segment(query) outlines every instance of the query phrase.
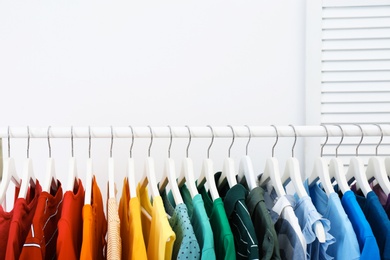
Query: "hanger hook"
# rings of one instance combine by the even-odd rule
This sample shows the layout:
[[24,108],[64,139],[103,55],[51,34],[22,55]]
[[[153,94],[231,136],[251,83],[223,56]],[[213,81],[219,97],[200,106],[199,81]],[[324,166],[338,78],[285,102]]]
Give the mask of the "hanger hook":
[[247,127],[249,134],[248,143],[247,141],[246,148],[246,156],[248,156],[248,150],[249,144],[251,140],[252,135],[250,127],[247,125],[244,126]]
[[150,157],[151,149],[153,142],[153,134],[152,129],[150,125],[148,125],[149,131],[150,129],[151,139],[148,150],[148,157]]
[[324,128],[326,132],[326,139],[322,146],[321,147],[321,155],[319,156],[323,157],[323,149],[326,144],[327,144],[329,136],[328,130],[326,125],[322,125]]
[[8,137],[8,158],[10,158],[10,126],[8,126],[8,131],[7,129]]
[[30,144],[30,129],[28,125],[27,128],[28,137],[27,141],[28,139],[27,144],[27,158],[29,158],[29,154]]
[[231,149],[234,143],[235,139],[235,133],[233,127],[230,125],[227,126],[230,127],[232,131],[233,136],[232,138],[232,142],[230,146],[229,147],[228,152],[228,156],[230,159]]
[[114,139],[114,135],[113,126],[112,125],[110,126],[111,130],[111,138],[110,153],[110,158],[112,158],[113,143]]
[[51,155],[51,151],[50,136],[50,132],[51,126],[49,126],[47,130],[47,136],[49,151],[49,158],[53,157]]
[[88,140],[89,138],[89,148],[88,149],[89,159],[91,159],[91,128],[92,127],[88,126],[88,131],[89,135]]
[[274,157],[274,149],[276,145],[278,142],[279,135],[278,132],[277,127],[274,125],[270,125],[275,129],[276,135],[276,140],[272,148],[272,157]]
[[336,159],[338,156],[338,149],[340,145],[341,145],[344,138],[344,132],[341,126],[342,125],[335,124],[335,126],[339,127],[341,131],[342,135],[341,139],[339,143],[336,148]]
[[356,158],[358,155],[358,150],[363,140],[364,136],[363,130],[361,126],[357,124],[353,124],[358,127],[359,127],[359,130],[360,128],[362,134],[361,137],[360,141],[356,148]]
[[207,159],[211,158],[209,156],[211,147],[212,147],[214,140],[214,131],[211,125],[207,125],[207,127],[209,127],[211,129],[212,135],[211,143],[210,144],[207,151]]
[[132,142],[130,148],[130,158],[132,158],[132,151],[134,143],[134,134],[133,127],[129,125],[130,130],[131,128],[132,136]]
[[71,127],[71,156],[74,157],[74,142],[73,137],[74,139],[73,134],[73,124]]
[[172,130],[170,125],[166,126],[169,128],[170,134],[170,141],[168,149],[168,158],[172,157],[171,156],[171,148],[173,136],[172,134]]
[[189,155],[189,149],[191,142],[192,137],[190,127],[188,125],[184,126],[188,129],[189,135],[189,140],[186,150],[186,156],[188,159]]
[[383,131],[380,125],[378,124],[373,124],[376,125],[380,130],[381,134],[381,138],[379,142],[376,147],[376,156],[378,156],[378,148],[381,143],[383,139],[384,133],[383,135]]
[[295,136],[294,142],[292,148],[292,157],[294,157],[294,149],[296,144],[297,138],[297,134],[294,126],[292,125],[288,125],[293,128],[294,134],[294,138]]

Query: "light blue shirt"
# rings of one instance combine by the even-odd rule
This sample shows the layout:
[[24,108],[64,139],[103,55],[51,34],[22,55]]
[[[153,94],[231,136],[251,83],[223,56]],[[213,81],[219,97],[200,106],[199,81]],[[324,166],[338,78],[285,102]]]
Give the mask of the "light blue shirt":
[[[360,250],[357,238],[351,223],[343,208],[340,200],[337,194],[334,192],[328,195],[319,186],[319,184],[313,184],[309,189],[309,193],[314,205],[319,213],[323,215],[323,217],[329,219],[331,226],[329,232],[336,240],[336,243],[329,245],[327,252],[328,254],[336,259],[360,259]],[[304,183],[307,187],[307,182]]]

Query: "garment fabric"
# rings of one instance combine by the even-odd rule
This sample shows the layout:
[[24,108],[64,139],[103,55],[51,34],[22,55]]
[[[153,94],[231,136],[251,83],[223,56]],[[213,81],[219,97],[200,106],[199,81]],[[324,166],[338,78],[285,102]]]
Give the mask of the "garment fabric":
[[15,201],[12,219],[10,224],[8,240],[7,243],[5,259],[10,260],[15,259],[19,259],[20,254],[22,250],[23,245],[28,234],[35,212],[38,203],[38,199],[42,191],[41,187],[38,180],[36,180],[35,187],[29,187],[26,198],[19,198]]
[[142,209],[144,210],[141,214],[142,228],[145,240],[145,244],[147,249],[147,253],[148,259],[165,260],[171,259],[172,257],[173,248],[176,236],[171,227],[168,221],[161,196],[153,196],[153,206],[151,203],[149,197],[147,188],[142,186],[141,184],[138,184],[137,189],[137,195],[140,200]]
[[188,215],[187,208],[184,203],[180,203],[174,207],[170,203],[165,190],[160,193],[164,203],[165,210],[170,217],[169,222],[172,228],[176,235],[176,239],[174,244],[173,251],[172,255],[173,259],[200,259],[200,248],[194,232]]
[[84,196],[85,192],[84,188],[80,179],[74,187],[74,191],[66,191],[63,198],[63,202],[61,216],[58,222],[58,235],[56,248],[57,254],[57,260],[75,260],[80,258],[82,239],[83,222],[82,217],[82,211],[84,203]]
[[92,177],[92,183],[91,204],[87,204],[83,206],[82,214],[83,216],[83,234],[81,251],[80,258],[81,260],[90,259],[96,259],[101,260],[105,259],[105,255],[104,255],[106,243],[105,237],[107,232],[107,221],[104,214],[103,204],[102,197],[100,190],[97,184],[95,176]]
[[268,211],[265,203],[264,196],[265,191],[261,187],[257,187],[250,191],[246,199],[246,204],[252,220],[255,230],[258,241],[259,247],[259,259],[281,259],[280,254],[278,238],[275,229],[274,225]]
[[380,203],[378,198],[374,192],[370,190],[367,194],[366,198],[362,196],[356,195],[356,198],[367,220],[370,225],[377,242],[379,248],[381,259],[390,259],[390,222],[385,211]]
[[[202,197],[199,193],[192,198],[190,192],[185,184],[179,188],[184,204],[186,205],[188,214],[196,237],[201,251],[201,260],[212,260],[216,258],[214,247],[214,243],[213,232],[207,215]],[[175,206],[174,199],[171,191],[168,195],[169,200],[172,205]]]
[[294,212],[292,205],[286,196],[277,197],[277,195],[270,182],[264,187],[264,198],[267,209],[273,222],[278,239],[280,254],[281,259],[290,260],[301,260],[306,259],[306,241],[299,225],[299,222]]
[[342,205],[352,225],[358,240],[361,255],[360,256],[360,260],[373,260],[380,259],[380,255],[378,245],[370,226],[364,214],[357,201],[354,193],[349,190],[343,194],[341,199]]
[[[287,195],[287,197],[290,201],[294,209],[294,212],[298,218],[301,229],[307,243],[307,259],[333,259],[327,252],[328,246],[336,242],[334,237],[329,233],[331,223],[328,219],[324,218],[318,213],[309,196],[305,196],[301,198],[295,198],[292,196]],[[320,243],[317,238],[314,229],[314,224],[320,221],[324,228],[325,234],[325,243]]]
[[308,190],[313,203],[317,210],[322,216],[330,221],[331,225],[329,232],[336,240],[336,242],[328,246],[327,253],[336,259],[360,259],[360,251],[359,246],[355,232],[349,219],[343,208],[340,200],[337,194],[333,191],[329,196],[320,188],[319,184],[316,183],[308,187],[306,180],[305,186]]
[[57,191],[52,190],[49,192],[44,191],[39,195],[37,206],[29,232],[23,246],[19,259],[52,259],[56,257],[56,245],[58,234],[57,225],[60,218],[62,209],[63,195],[61,183],[57,180]]
[[386,195],[382,189],[379,184],[377,184],[371,188],[373,189],[373,190],[378,197],[381,204],[383,206],[386,213],[389,219],[390,219],[390,194],[388,195]]
[[[13,216],[14,209],[13,209],[8,212],[0,205],[0,235],[1,233],[0,240],[0,259],[5,259],[5,256],[8,239],[9,233],[10,224]],[[19,193],[19,187],[15,187],[14,200],[14,205],[15,203]]]
[[[223,200],[225,209],[234,238],[236,254],[236,259],[259,259],[259,250],[257,238],[252,220],[246,205],[246,199],[248,195],[248,191],[241,184],[237,184],[230,188],[227,182],[218,187],[219,194]],[[215,180],[217,184],[222,172],[215,173]]]
[[144,237],[142,232],[141,213],[141,209],[140,202],[138,197],[130,198],[130,193],[128,180],[129,179],[125,178],[123,184],[122,195],[119,204],[119,209],[118,209],[120,221],[120,231],[122,242],[122,260],[147,260],[147,255],[145,246]]
[[214,242],[215,253],[218,260],[223,259],[228,260],[232,259],[236,259],[236,256],[234,243],[234,239],[224,208],[223,202],[221,198],[217,198],[216,200],[212,201],[209,195],[204,186],[198,187],[198,191],[201,195],[204,202],[206,212],[209,218],[212,230],[213,230]]
[[109,198],[107,202],[107,219],[108,223],[107,234],[107,260],[114,260],[121,259],[121,254],[122,248],[120,232],[120,221],[118,213],[118,206],[116,200],[116,198]]

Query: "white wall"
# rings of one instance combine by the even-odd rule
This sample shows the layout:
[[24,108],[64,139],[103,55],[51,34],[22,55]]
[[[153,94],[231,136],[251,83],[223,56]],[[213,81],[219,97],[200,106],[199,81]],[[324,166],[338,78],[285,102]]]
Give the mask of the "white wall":
[[[141,1],[0,1],[0,83],[2,94],[0,105],[3,126],[88,126],[128,125],[141,126],[188,125],[193,126],[208,125],[269,125],[304,124],[304,34],[305,4],[304,0],[288,1],[165,1],[161,2]],[[105,195],[106,170],[109,151],[109,140],[94,140],[92,144],[92,154],[99,183]],[[59,177],[66,183],[67,161],[70,155],[70,140],[52,140],[52,147]],[[250,151],[256,170],[261,173],[274,139],[252,139]],[[118,160],[116,165],[118,188],[121,189],[130,140],[114,140],[114,157]],[[47,157],[47,141],[42,139],[33,139],[31,143],[31,156],[34,160],[34,168],[38,176],[42,175]],[[198,174],[201,162],[205,156],[209,140],[193,140],[190,152]],[[88,140],[75,139],[75,154],[78,159],[80,176],[84,177]],[[217,168],[221,168],[230,140],[216,140],[211,152]],[[26,140],[11,139],[11,152],[17,163],[19,173],[25,156]],[[157,171],[161,172],[169,140],[156,140],[151,152],[157,161]],[[137,140],[134,149],[138,172],[142,175],[142,165],[147,152],[148,140]],[[275,150],[283,166],[293,140],[282,138]],[[185,151],[186,140],[174,140],[172,155],[178,166]],[[241,139],[233,147],[232,154],[237,160],[244,154],[246,140]],[[302,143],[299,139],[296,150],[301,151]]]

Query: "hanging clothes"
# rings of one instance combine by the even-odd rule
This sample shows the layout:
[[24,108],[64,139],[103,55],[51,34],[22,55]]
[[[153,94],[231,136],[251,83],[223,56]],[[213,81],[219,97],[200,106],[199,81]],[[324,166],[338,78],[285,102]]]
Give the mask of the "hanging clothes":
[[120,232],[120,221],[118,213],[118,208],[117,203],[115,198],[109,198],[107,202],[107,220],[108,224],[107,233],[107,255],[106,259],[109,260],[116,260],[121,258],[122,253],[122,248]]
[[[318,186],[320,185],[316,183],[308,188],[307,179],[304,184],[318,212],[325,218],[329,220],[331,224],[329,232],[336,240],[336,243],[330,244],[326,252],[328,254],[336,259],[360,259],[360,250],[356,235],[353,229],[352,225],[341,204],[341,202],[337,194],[333,191],[329,196]],[[348,247],[348,251],[344,249]]]
[[274,223],[275,231],[277,235],[281,259],[286,260],[302,260],[307,259],[306,250],[306,241],[300,228],[298,220],[293,210],[293,208],[287,196],[287,195],[278,198],[276,192],[269,181],[264,188],[264,201],[273,223]]
[[200,248],[191,224],[185,204],[183,203],[174,206],[173,207],[169,201],[165,190],[160,194],[164,203],[165,210],[170,217],[169,219],[169,223],[176,235],[176,239],[174,244],[172,256],[173,259],[200,259]]
[[226,260],[235,259],[236,256],[234,244],[234,238],[231,230],[229,224],[224,208],[223,202],[221,198],[217,198],[216,200],[212,201],[209,195],[204,186],[197,190],[201,195],[204,202],[206,212],[209,218],[211,226],[213,231],[214,241],[214,246],[217,260]]
[[374,185],[370,184],[370,185],[375,193],[378,197],[380,202],[384,209],[389,219],[390,219],[390,194],[388,195],[386,195],[382,189],[379,184]]
[[[236,259],[259,259],[259,253],[258,242],[254,227],[249,213],[245,201],[248,195],[248,191],[241,184],[237,184],[230,188],[227,182],[222,186],[218,187],[219,194],[223,200],[226,213],[232,231],[234,236],[236,255]],[[217,184],[221,175],[221,171],[215,174],[215,181]]]
[[22,198],[17,199],[14,205],[12,220],[10,224],[8,242],[7,240],[6,254],[5,259],[9,260],[14,259],[19,259],[20,254],[24,243],[30,228],[37,206],[39,197],[42,191],[41,187],[38,180],[36,180],[35,187],[29,187],[27,194],[26,199]]
[[[5,257],[7,245],[9,234],[10,224],[12,220],[14,209],[8,212],[6,212],[4,208],[0,205],[0,255],[0,259],[5,259]],[[19,187],[15,187],[14,200],[14,205],[19,195]]]
[[105,237],[107,232],[107,222],[104,214],[102,196],[99,188],[97,184],[95,176],[92,177],[92,182],[91,205],[84,205],[82,214],[83,218],[83,234],[81,251],[80,258],[81,260],[92,259],[102,260],[106,258],[104,255],[106,243]]
[[[185,205],[186,205],[193,229],[201,250],[201,260],[211,260],[216,259],[214,244],[213,232],[206,212],[203,200],[200,194],[195,195],[192,199],[190,192],[185,184],[179,188],[182,197]],[[168,197],[171,204],[175,205],[173,196],[171,192],[169,192]]]
[[61,215],[62,209],[63,195],[61,183],[57,179],[57,190],[55,191],[51,189],[50,193],[45,191],[42,192],[39,197],[37,206],[31,226],[27,237],[24,243],[22,251],[19,259],[52,259],[56,257],[56,246],[58,234],[57,229],[57,225]]
[[173,248],[176,236],[169,224],[166,214],[161,196],[157,196],[153,197],[153,207],[151,204],[149,197],[147,188],[142,186],[141,184],[138,184],[137,189],[137,196],[140,198],[141,206],[146,212],[141,214],[142,228],[145,240],[145,244],[147,248],[148,259],[165,260],[171,259],[172,257]]
[[80,178],[76,183],[73,191],[66,191],[63,198],[63,204],[62,208],[61,217],[58,223],[58,229],[57,248],[56,246],[58,260],[75,260],[80,259],[81,248],[82,242],[83,226],[82,211],[84,203],[84,199],[85,191]]
[[371,228],[364,214],[357,201],[354,193],[350,189],[342,195],[341,201],[345,211],[348,217],[351,222],[358,240],[360,250],[361,254],[360,259],[363,260],[380,259],[380,255],[378,245]]
[[120,219],[120,228],[122,243],[122,260],[147,260],[147,256],[142,228],[141,217],[141,209],[140,202],[138,197],[130,198],[129,183],[126,177],[123,182],[122,195],[120,201],[118,210]]

